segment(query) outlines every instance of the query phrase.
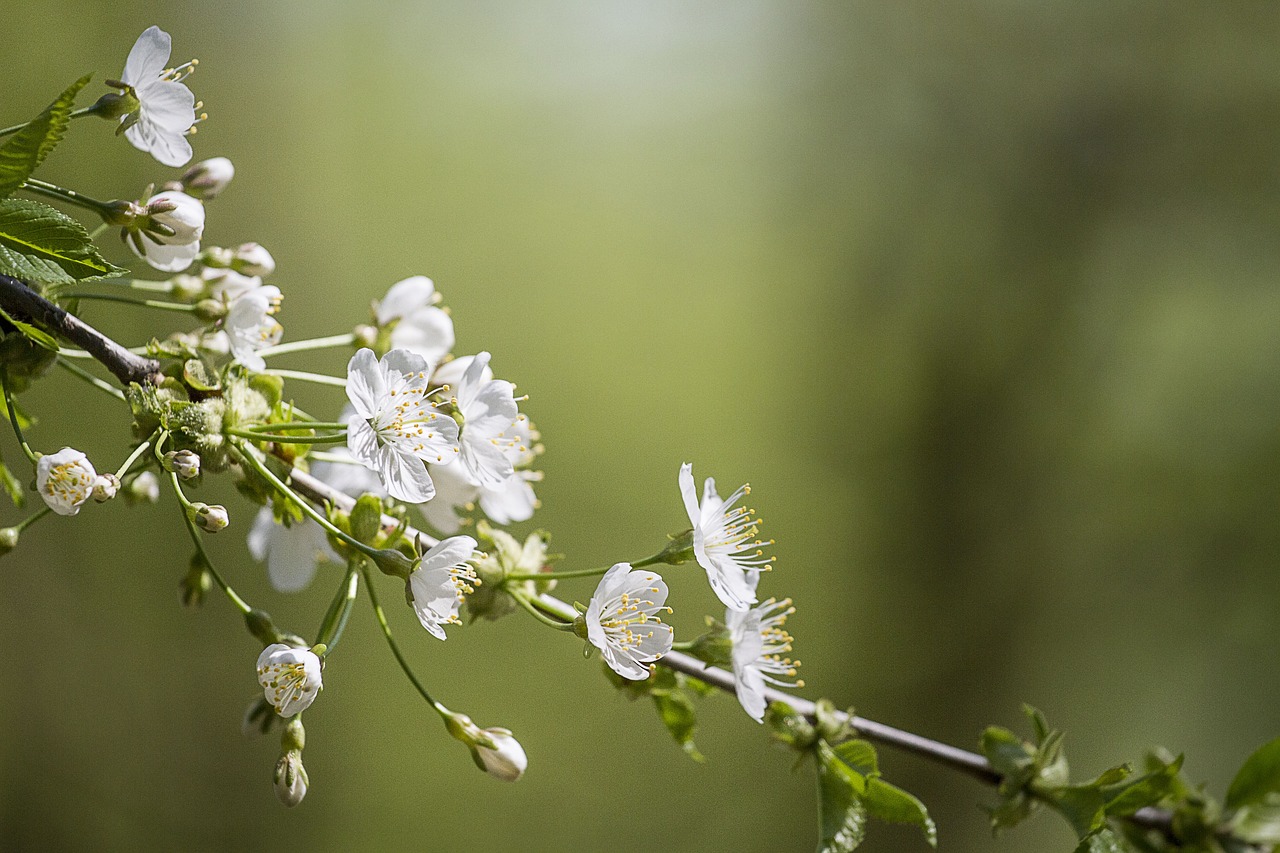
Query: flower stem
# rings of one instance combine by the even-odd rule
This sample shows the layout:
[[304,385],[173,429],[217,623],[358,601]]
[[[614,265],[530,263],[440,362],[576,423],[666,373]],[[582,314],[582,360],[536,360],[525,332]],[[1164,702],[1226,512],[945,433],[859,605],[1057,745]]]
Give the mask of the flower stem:
[[[89,106],[71,112],[67,117],[73,119],[96,114],[95,106]],[[28,121],[20,124],[0,129],[0,138],[13,134],[27,127],[32,122]]]
[[75,191],[32,178],[27,178],[20,187],[35,194],[42,195],[85,208],[99,214],[105,218],[113,213],[111,204],[84,195]]
[[[248,614],[252,609],[229,585],[213,565],[204,547],[201,534],[196,528],[187,511],[190,502],[182,491],[177,475],[170,471],[168,477],[179,500],[181,514],[189,534],[202,561],[203,566],[235,607],[243,614]],[[156,448],[158,453],[161,443],[157,443]]]
[[510,588],[505,588],[506,592],[527,612],[538,621],[559,631],[573,631],[573,622],[568,623],[553,619],[537,609],[527,596]]
[[284,369],[268,369],[262,372],[268,375],[278,376],[284,378],[290,378],[325,385],[340,387],[346,387],[347,381],[342,378],[308,372]]
[[157,436],[153,432],[152,436],[142,442],[119,467],[116,473],[116,478],[123,478],[133,464],[151,445],[152,440]]
[[294,352],[353,345],[355,341],[354,334],[348,333],[346,334],[288,342],[265,348],[258,351],[258,355],[266,357]]
[[46,506],[41,509],[12,527],[20,534],[28,527],[51,513],[53,508]]
[[196,306],[189,304],[147,299],[138,299],[128,296],[117,294],[99,294],[79,292],[63,293],[60,298],[71,299],[108,301],[183,313],[196,313]]
[[345,430],[348,425],[344,422],[323,422],[308,420],[296,420],[284,422],[263,423],[248,425],[244,429],[251,432],[266,432],[277,433],[284,429],[320,429]]
[[267,441],[273,441],[284,444],[334,444],[346,442],[345,434],[315,436],[292,436],[273,433],[254,432],[232,428],[223,428],[226,434],[260,442]]
[[18,441],[23,451],[33,465],[38,461],[39,457],[28,445],[23,435],[19,422],[11,391],[7,382],[2,382],[1,386],[9,418],[15,432]]
[[391,632],[390,627],[380,603],[367,564],[360,568],[365,580],[365,585],[379,625],[388,644],[395,658],[410,681],[424,699],[443,717],[447,719],[448,709],[431,697],[429,693],[413,671],[400,649]]
[[353,604],[359,590],[359,562],[363,558],[353,558],[348,564],[348,569],[342,583],[338,588],[317,634],[316,642],[326,645],[326,656],[334,650],[339,642],[347,624]]
[[124,393],[109,383],[93,375],[64,357],[64,353],[59,352],[57,362],[59,366],[99,389],[122,401],[127,400]]
[[[505,576],[505,580],[514,581],[547,581],[586,577],[600,576],[608,572],[610,567],[595,568],[552,572],[524,573],[509,573]],[[632,564],[634,567],[641,564]]]

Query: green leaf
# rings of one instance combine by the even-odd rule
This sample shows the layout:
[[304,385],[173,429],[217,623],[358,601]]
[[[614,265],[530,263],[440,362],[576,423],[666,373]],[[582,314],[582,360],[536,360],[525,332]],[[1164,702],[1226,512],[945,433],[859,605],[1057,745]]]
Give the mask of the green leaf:
[[817,853],[849,853],[857,848],[865,836],[867,813],[860,796],[865,787],[864,780],[840,760],[825,741],[818,741],[815,750],[818,773],[818,789],[820,812],[820,839]]
[[854,739],[841,744],[835,747],[834,751],[841,760],[851,768],[865,776],[879,773],[878,767],[877,754],[873,745],[867,741]]
[[53,352],[57,352],[60,348],[56,340],[46,332],[30,324],[17,320],[0,308],[0,316],[18,330],[24,336],[40,346]]
[[1276,739],[1259,748],[1247,759],[1234,778],[1229,788],[1225,802],[1226,809],[1236,809],[1249,804],[1263,802],[1268,794],[1280,793],[1280,739]]
[[1050,804],[1069,822],[1079,838],[1084,839],[1104,825],[1106,800],[1099,789],[1092,785],[1076,785],[1059,789],[1053,793],[1053,798]]
[[12,136],[0,148],[0,198],[7,197],[23,183],[61,140],[66,130],[75,96],[89,81],[92,75],[86,75],[71,85],[47,108],[23,129]]
[[1243,806],[1233,815],[1229,825],[1233,834],[1242,840],[1256,844],[1280,844],[1280,794],[1270,794],[1264,801],[1250,803]]
[[1108,828],[1103,828],[1083,838],[1073,853],[1133,853],[1134,848]]
[[23,199],[0,199],[0,272],[36,285],[63,285],[117,276],[127,272],[105,260],[91,241],[89,234],[79,222],[44,204]]
[[982,733],[980,745],[981,750],[996,772],[1005,777],[1016,777],[1034,764],[1034,754],[1021,739],[1009,730],[995,726],[990,726]]
[[11,500],[16,507],[20,507],[24,505],[25,501],[25,495],[21,483],[13,474],[4,462],[0,459],[0,484]]
[[920,827],[928,844],[936,849],[937,843],[937,828],[923,803],[913,795],[874,776],[867,779],[863,803],[868,813],[872,817],[889,822],[915,825]]
[[1178,756],[1174,761],[1163,765],[1138,778],[1125,781],[1117,785],[1103,787],[1104,796],[1109,798],[1106,807],[1106,813],[1110,816],[1122,816],[1132,814],[1141,808],[1154,805],[1167,797],[1176,796],[1179,791],[1178,777],[1183,761],[1182,756]]
[[705,761],[705,757],[697,749],[693,741],[693,734],[696,727],[696,712],[692,703],[686,695],[681,692],[654,692],[653,698],[663,723],[676,741],[691,758],[699,762]]

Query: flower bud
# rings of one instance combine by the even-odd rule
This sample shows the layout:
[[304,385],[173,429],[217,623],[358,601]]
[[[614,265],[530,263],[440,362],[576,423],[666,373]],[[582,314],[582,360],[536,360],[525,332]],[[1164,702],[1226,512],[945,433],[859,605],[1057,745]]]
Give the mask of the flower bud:
[[197,608],[202,606],[205,597],[212,586],[212,578],[202,557],[198,553],[191,558],[187,573],[180,582],[179,587],[180,602],[186,607]]
[[200,277],[188,274],[181,274],[173,277],[169,280],[171,288],[170,294],[177,300],[184,302],[193,302],[206,294],[207,287],[206,282]]
[[294,807],[301,803],[307,792],[309,781],[306,770],[303,765],[301,751],[289,751],[282,755],[276,764],[274,776],[274,786],[277,797],[287,807]]
[[124,487],[124,498],[129,505],[134,505],[140,503],[156,503],[159,499],[159,482],[155,473],[151,471],[143,471],[133,478]]
[[118,493],[120,486],[120,479],[114,474],[103,474],[98,476],[94,483],[92,494],[93,500],[98,503],[103,503],[114,498]]
[[266,249],[256,242],[249,242],[241,245],[234,250],[231,269],[244,275],[265,277],[274,272],[276,265],[272,256]]
[[187,512],[190,519],[205,532],[216,533],[226,528],[229,523],[229,517],[226,508],[221,505],[209,505],[202,502],[197,502],[188,507]]
[[165,453],[162,459],[162,464],[165,470],[175,473],[181,480],[190,480],[198,476],[201,472],[201,461],[199,456],[194,452],[188,449],[183,449],[178,451],[170,451]]
[[226,317],[228,313],[228,308],[225,302],[215,299],[203,299],[196,303],[194,313],[200,319],[206,322],[214,322],[222,319]]
[[14,527],[7,527],[0,529],[0,556],[8,553],[16,548],[19,541],[20,531]]
[[502,728],[489,728],[482,731],[494,745],[492,749],[477,742],[473,748],[480,765],[490,775],[503,781],[513,782],[519,779],[527,767],[527,757],[522,747],[509,730]]
[[206,200],[214,198],[222,192],[234,177],[235,170],[231,161],[224,157],[215,157],[194,164],[182,175],[181,180],[187,194],[193,197]]
[[378,337],[378,331],[376,327],[366,324],[357,325],[353,330],[354,344],[357,348],[372,348],[376,342]]

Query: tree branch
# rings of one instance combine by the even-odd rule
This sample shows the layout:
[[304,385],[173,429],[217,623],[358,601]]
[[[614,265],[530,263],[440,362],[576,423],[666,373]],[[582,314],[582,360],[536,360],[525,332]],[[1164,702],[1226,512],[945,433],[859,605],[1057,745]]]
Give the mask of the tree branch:
[[0,307],[16,319],[27,320],[77,345],[88,352],[101,363],[126,387],[132,382],[143,384],[157,381],[160,366],[158,361],[136,355],[76,317],[45,298],[20,280],[0,274]]

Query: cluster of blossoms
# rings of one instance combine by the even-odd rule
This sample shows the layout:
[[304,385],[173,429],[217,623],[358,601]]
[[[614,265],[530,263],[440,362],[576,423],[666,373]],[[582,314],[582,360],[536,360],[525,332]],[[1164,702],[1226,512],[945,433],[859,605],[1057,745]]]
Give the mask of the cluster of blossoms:
[[[727,613],[701,646],[721,651],[702,660],[731,666],[739,700],[753,720],[763,720],[766,684],[793,686],[797,665],[788,658],[790,601],[757,603],[759,577],[770,565],[753,511],[740,506],[746,485],[722,500],[710,478],[698,500],[690,464],[681,466],[678,483],[691,526],[654,557],[601,569],[553,573],[544,531],[520,541],[499,527],[528,521],[538,507],[540,435],[523,412],[513,383],[495,377],[490,352],[456,355],[453,319],[431,280],[419,274],[395,283],[351,332],[307,341],[283,342],[281,289],[264,281],[277,267],[271,253],[255,242],[231,248],[205,245],[206,203],[224,193],[236,172],[229,159],[218,157],[199,162],[137,201],[94,202],[92,209],[119,231],[130,251],[170,277],[162,281],[128,280],[123,286],[146,297],[105,296],[184,313],[203,324],[148,344],[150,383],[131,383],[125,394],[80,371],[129,406],[137,444],[115,474],[99,475],[84,453],[69,447],[44,456],[27,447],[12,402],[12,365],[5,368],[3,391],[16,432],[35,469],[36,488],[50,512],[73,516],[88,499],[156,500],[164,480],[178,500],[196,551],[182,585],[182,601],[196,605],[215,584],[244,615],[251,632],[265,644],[255,666],[264,697],[250,709],[245,725],[265,729],[274,720],[286,720],[275,778],[277,794],[290,806],[300,802],[310,781],[301,760],[305,739],[301,718],[321,693],[323,671],[362,581],[389,643],[395,644],[373,587],[371,567],[403,580],[406,602],[425,630],[442,641],[463,612],[492,619],[523,609],[542,622],[579,637],[627,682],[644,682],[675,645],[665,581],[650,565],[697,562]],[[234,474],[243,493],[260,505],[246,544],[278,592],[298,592],[315,581],[324,562],[347,568],[333,605],[314,643],[275,627],[266,613],[249,606],[213,567],[200,538],[233,526],[229,510],[187,497],[208,473]],[[127,140],[168,166],[187,166],[199,106],[184,82],[197,63],[168,68],[170,36],[152,26],[136,42],[115,89],[87,112],[117,121]],[[411,672],[409,678],[485,771],[505,781],[520,778],[528,759],[509,729],[480,727],[431,698]],[[283,395],[285,378],[344,387],[347,402],[332,421],[314,421]],[[344,376],[273,368],[268,358],[331,348],[352,350]],[[559,578],[601,576],[594,593],[575,613],[548,594]],[[408,506],[416,506],[431,537],[407,525]],[[321,492],[301,493],[296,486],[305,473]],[[21,529],[9,528],[0,544],[11,550]],[[85,197],[63,190],[68,202]]]

